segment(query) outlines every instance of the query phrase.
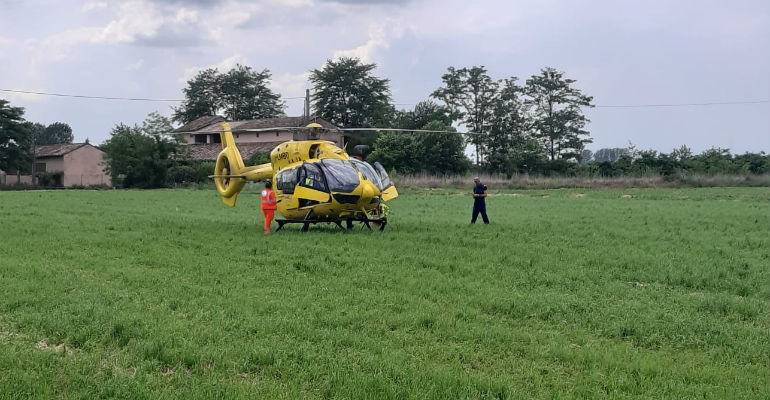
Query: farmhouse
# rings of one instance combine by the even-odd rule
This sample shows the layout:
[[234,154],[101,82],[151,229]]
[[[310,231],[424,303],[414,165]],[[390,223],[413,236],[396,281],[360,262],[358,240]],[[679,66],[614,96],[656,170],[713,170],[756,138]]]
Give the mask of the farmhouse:
[[[104,152],[89,143],[74,143],[70,144],[45,145],[36,147],[34,169],[36,177],[43,175],[52,180],[49,185],[55,187],[70,187],[76,185],[111,185],[110,177],[103,170]],[[0,185],[27,184],[32,184],[32,175],[23,175],[16,171],[0,171]]]
[[[309,119],[305,117],[283,117],[253,120],[233,121],[226,121],[222,116],[208,116],[199,118],[176,129],[175,132],[187,132],[184,136],[191,159],[198,161],[215,161],[222,148],[220,137],[218,133],[222,123],[227,122],[234,131],[233,136],[241,155],[244,160],[250,158],[254,153],[261,152],[268,153],[279,144],[293,139],[293,133],[279,128],[304,126],[311,122],[316,122],[327,128],[333,129],[338,128],[326,120],[318,118]],[[322,133],[320,139],[335,142],[340,148],[343,144],[343,136],[338,133]],[[271,130],[258,132],[236,132],[241,129],[269,129],[276,128],[275,132]]]

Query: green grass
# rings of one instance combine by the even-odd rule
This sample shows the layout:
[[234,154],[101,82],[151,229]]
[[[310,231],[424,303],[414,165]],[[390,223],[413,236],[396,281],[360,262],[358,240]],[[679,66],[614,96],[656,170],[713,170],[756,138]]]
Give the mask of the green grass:
[[770,194],[766,188],[579,190],[497,192],[487,200],[492,225],[469,225],[472,199],[456,190],[402,189],[402,196],[391,203],[391,222],[385,232],[341,232],[332,226],[316,226],[303,235],[297,225],[265,238],[256,195],[249,193],[234,210],[221,204],[214,191],[86,191],[0,192],[0,398],[615,398],[769,398],[770,267]]

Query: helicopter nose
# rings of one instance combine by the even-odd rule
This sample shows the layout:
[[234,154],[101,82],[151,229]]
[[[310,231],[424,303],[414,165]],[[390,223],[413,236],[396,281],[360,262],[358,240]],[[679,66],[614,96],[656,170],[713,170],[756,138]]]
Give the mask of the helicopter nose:
[[362,187],[361,204],[368,204],[371,200],[373,197],[375,193],[374,187],[371,182],[367,181],[366,181],[361,182],[363,183]]

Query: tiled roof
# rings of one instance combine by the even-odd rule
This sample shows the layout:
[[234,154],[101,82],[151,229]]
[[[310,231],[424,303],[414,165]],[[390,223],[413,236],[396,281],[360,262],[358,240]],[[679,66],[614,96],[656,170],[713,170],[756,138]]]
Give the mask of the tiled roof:
[[216,116],[209,116],[201,117],[182,126],[176,129],[175,128],[175,132],[190,132],[200,130],[205,127],[215,124],[219,124],[225,121],[223,117],[214,115]]
[[[216,143],[214,144],[190,144],[186,146],[192,160],[201,161],[215,161],[217,157],[222,150],[221,144]],[[260,152],[264,152],[268,153],[280,144],[284,142],[278,142],[239,143],[238,142],[237,147],[244,162],[248,159],[255,153]]]
[[73,143],[69,144],[44,145],[36,146],[35,151],[35,156],[39,158],[42,157],[55,157],[62,156],[75,150],[86,145],[86,143]]
[[[251,120],[231,121],[229,123],[232,130],[245,129],[258,129],[288,127],[301,127],[306,125],[311,122],[316,122],[326,128],[333,129],[338,128],[329,122],[320,118],[290,117],[279,117],[274,118]],[[219,131],[221,124],[226,122],[224,118],[217,116],[202,117],[174,130],[177,132],[194,132],[198,131],[207,132],[215,132]]]

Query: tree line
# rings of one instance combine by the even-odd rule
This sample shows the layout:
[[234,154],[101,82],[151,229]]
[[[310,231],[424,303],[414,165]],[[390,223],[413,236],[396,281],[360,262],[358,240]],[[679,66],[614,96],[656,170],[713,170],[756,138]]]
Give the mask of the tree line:
[[[392,100],[389,80],[373,75],[377,64],[367,64],[356,58],[341,58],[327,61],[323,68],[310,71],[312,90],[312,114],[343,128],[378,127],[455,131],[454,125],[462,125],[472,134],[360,133],[347,138],[349,148],[356,144],[369,144],[374,148],[370,158],[399,173],[461,174],[471,170],[511,176],[518,173],[549,175],[594,174],[608,176],[650,173],[670,174],[674,171],[691,171],[701,173],[765,172],[756,160],[766,160],[764,153],[733,156],[725,149],[714,149],[697,156],[673,152],[669,154],[648,151],[638,152],[634,149],[601,149],[594,153],[584,147],[592,141],[586,127],[588,121],[583,111],[593,106],[593,98],[574,86],[577,82],[554,68],[546,67],[520,84],[516,76],[495,81],[483,66],[456,68],[450,66],[441,78],[442,85],[411,109],[397,109]],[[226,73],[220,73],[215,69],[205,70],[189,81],[184,91],[186,100],[174,113],[174,120],[182,124],[217,112],[233,119],[269,118],[284,115],[285,103],[269,89],[270,71],[257,72],[241,65]],[[715,151],[732,161],[715,164],[699,160],[713,160]],[[239,102],[233,90],[246,87]],[[466,156],[466,145],[473,149],[473,161]],[[749,167],[737,167],[745,159],[753,159]],[[266,94],[263,99],[248,94],[257,92]]]
[[690,173],[707,175],[728,174],[763,174],[770,173],[770,156],[763,152],[757,153],[731,154],[730,149],[712,148],[695,155],[689,147],[683,145],[667,153],[660,152],[653,150],[638,150],[632,143],[626,148],[611,148],[601,149],[594,152],[584,150],[581,164],[574,166],[573,171],[568,171],[575,175],[608,177],[661,175],[665,177],[677,174]]
[[[470,170],[510,176],[515,174],[612,176],[647,174],[669,175],[677,172],[718,173],[768,173],[768,156],[764,154],[731,155],[728,149],[712,149],[695,156],[684,146],[668,154],[650,150],[637,152],[635,148],[600,149],[594,153],[584,148],[591,140],[584,110],[593,106],[593,98],[575,87],[576,81],[547,66],[520,84],[517,77],[494,80],[483,66],[448,68],[441,78],[441,85],[411,109],[397,109],[392,99],[389,79],[375,76],[376,64],[367,64],[356,58],[328,60],[322,68],[311,70],[309,80],[312,85],[311,114],[343,128],[384,127],[411,130],[439,130],[447,133],[365,132],[346,136],[347,147],[368,143],[373,150],[369,161],[379,161],[389,170],[404,174],[463,174]],[[204,116],[221,115],[230,120],[242,120],[279,117],[285,115],[286,103],[269,88],[271,73],[266,69],[259,71],[247,66],[238,65],[224,73],[213,67],[202,71],[188,81],[183,91],[185,99],[173,112],[170,118],[152,112],[141,125],[129,126],[119,122],[111,131],[109,139],[99,146],[107,154],[105,169],[118,187],[161,187],[173,183],[205,180],[211,166],[197,164],[189,160],[180,139],[159,134],[172,131],[174,122],[183,124]],[[47,126],[25,121],[22,109],[0,99],[0,169],[27,171],[31,161],[31,144],[72,143],[72,128],[61,122]],[[267,155],[257,153],[251,162],[263,162]],[[457,133],[454,126],[463,125],[469,134]],[[472,160],[466,156],[466,149],[472,149]]]
[[[373,158],[389,168],[405,173],[423,172],[448,174],[465,172],[473,166],[487,171],[504,173],[529,172],[543,160],[564,160],[577,162],[585,145],[591,141],[585,127],[588,121],[582,110],[591,106],[592,99],[575,87],[575,80],[552,68],[544,68],[520,86],[516,76],[494,81],[483,66],[460,68],[450,67],[442,77],[442,85],[411,110],[398,110],[392,102],[389,80],[373,75],[377,64],[367,64],[356,58],[341,58],[327,61],[323,68],[310,71],[309,79],[313,86],[312,114],[343,128],[388,127],[393,128],[455,131],[454,125],[463,124],[472,134],[361,133],[347,138],[349,145],[368,144],[373,147]],[[285,112],[285,103],[267,87],[271,76],[268,70],[256,71],[246,66],[239,65],[224,74],[213,68],[201,71],[186,84],[184,103],[175,108],[173,118],[176,122],[186,123],[203,116],[221,114],[230,119],[252,119],[278,117]],[[471,145],[476,155],[473,163],[465,155],[466,145]]]

